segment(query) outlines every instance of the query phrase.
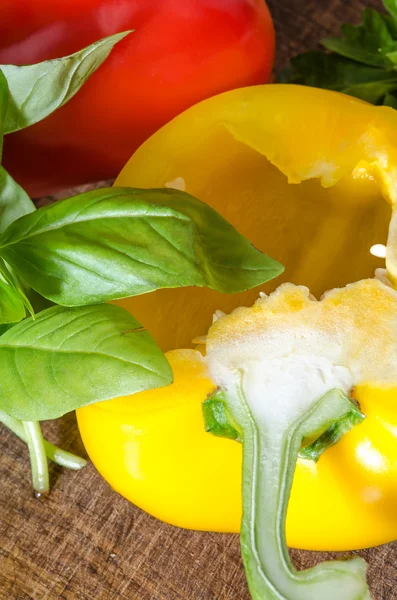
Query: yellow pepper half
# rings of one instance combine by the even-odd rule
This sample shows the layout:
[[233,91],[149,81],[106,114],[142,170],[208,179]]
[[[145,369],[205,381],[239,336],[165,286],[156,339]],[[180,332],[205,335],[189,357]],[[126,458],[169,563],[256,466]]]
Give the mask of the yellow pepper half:
[[[341,94],[304,87],[273,85],[232,91],[194,106],[159,131],[137,151],[118,178],[116,185],[140,187],[181,187],[215,208],[256,246],[286,266],[284,276],[262,288],[267,294],[284,281],[307,286],[317,298],[328,289],[373,276],[375,269],[386,266],[382,254],[387,242],[389,224],[397,198],[397,113],[391,109],[372,106]],[[241,446],[232,440],[213,437],[204,431],[201,404],[215,386],[207,371],[205,361],[196,350],[172,350],[193,345],[191,341],[207,332],[216,309],[227,312],[238,306],[254,304],[260,290],[228,296],[206,289],[162,290],[146,296],[120,301],[143,323],[166,351],[176,379],[171,386],[85,407],[76,412],[85,447],[97,468],[114,489],[154,516],[181,527],[220,531],[239,531],[241,516]],[[287,543],[292,546],[306,549],[343,550],[377,545],[397,538],[397,431],[396,388],[374,385],[369,381],[356,386],[354,393],[366,418],[315,462],[298,458],[287,515]],[[387,277],[397,282],[397,217],[392,216],[387,253]],[[378,334],[371,330],[367,343]],[[373,311],[381,310],[376,302]]]
[[249,586],[253,600],[334,600],[336,591],[341,600],[371,600],[365,577],[366,567],[362,558],[318,564],[313,568],[297,572],[291,563],[285,541],[285,517],[298,455],[312,456],[317,451],[318,457],[353,427],[359,428],[364,417],[350,395],[353,389],[365,384],[376,390],[396,390],[397,383],[397,291],[377,279],[361,281],[326,293],[321,301],[317,301],[305,287],[285,284],[269,296],[261,297],[252,308],[242,307],[216,321],[209,331],[206,344],[209,374],[218,387],[204,404],[205,421],[210,430],[220,435],[229,435],[232,427],[235,431],[233,437],[243,443],[243,460],[241,548]]

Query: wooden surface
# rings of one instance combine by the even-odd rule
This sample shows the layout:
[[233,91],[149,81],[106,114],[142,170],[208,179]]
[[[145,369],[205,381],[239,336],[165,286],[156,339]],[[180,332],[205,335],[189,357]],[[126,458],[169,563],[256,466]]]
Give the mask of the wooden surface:
[[[156,521],[113,492],[90,464],[80,473],[74,473],[51,466],[52,492],[48,499],[36,500],[30,490],[28,453],[24,444],[2,429],[0,433],[0,460],[1,482],[0,507],[0,600],[249,600],[240,555],[238,536],[183,531]],[[277,69],[283,67],[291,55],[301,50],[315,47],[317,41],[322,35],[337,32],[342,21],[358,21],[364,3],[350,0],[271,0],[269,4],[275,21],[278,35]],[[397,543],[359,553],[369,561],[369,579],[374,598],[378,600],[397,600]],[[78,453],[84,453],[73,414],[45,426],[45,433],[55,442]],[[298,568],[309,566],[325,558],[324,554],[292,551],[293,560]],[[380,6],[380,2],[366,2],[375,6]]]

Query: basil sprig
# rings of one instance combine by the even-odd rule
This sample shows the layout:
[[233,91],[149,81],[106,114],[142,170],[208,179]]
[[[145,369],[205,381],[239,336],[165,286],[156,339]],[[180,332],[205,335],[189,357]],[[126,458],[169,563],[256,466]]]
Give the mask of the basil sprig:
[[[74,468],[82,468],[84,461],[55,448],[42,438],[39,421],[57,417],[87,404],[170,384],[172,380],[172,371],[164,355],[145,329],[125,309],[104,303],[114,299],[146,293],[156,289],[186,286],[206,286],[224,293],[240,292],[261,284],[283,272],[281,265],[256,249],[215,211],[190,195],[176,190],[105,189],[92,191],[37,210],[28,196],[13,178],[0,165],[0,420],[28,444],[34,488],[40,494],[48,492],[47,458]],[[4,135],[38,122],[68,101],[108,55],[114,45],[128,33],[121,33],[102,40],[71,56],[26,66],[0,66],[0,154]]]
[[43,296],[63,306],[78,306],[108,301],[112,299],[138,295],[158,289],[186,286],[206,286],[225,293],[239,292],[257,286],[281,273],[281,265],[256,249],[225,220],[210,207],[184,192],[169,189],[145,190],[126,188],[110,188],[96,190],[44,207],[15,221],[0,237],[0,257],[7,261],[22,280]]
[[14,287],[9,285],[0,272],[0,323],[7,324],[20,321],[25,317],[26,313],[25,307],[22,299],[19,293]]
[[[172,379],[167,362],[153,342],[148,345],[147,335],[126,338],[123,332],[134,327],[127,321],[132,318],[124,309],[126,322],[119,326],[119,313],[109,307],[84,306],[124,297],[137,295],[157,289],[185,286],[207,286],[222,292],[238,292],[257,286],[282,272],[281,265],[256,249],[214,210],[186,193],[175,190],[141,190],[126,188],[112,188],[92,191],[37,210],[18,219],[9,226],[0,238],[0,256],[23,283],[59,305],[79,307],[77,313],[57,307],[48,309],[14,327],[0,338],[0,407],[13,417],[32,420],[54,418],[91,402],[171,383]],[[97,353],[98,332],[95,320],[98,315],[113,330],[112,351],[122,353],[126,343],[144,360],[152,354],[156,376],[149,370],[138,377],[133,369],[128,377],[107,355]],[[78,355],[64,351],[70,336],[79,338]],[[84,333],[74,329],[76,316],[81,314],[77,321]],[[101,328],[104,337],[111,333]],[[101,377],[101,368],[107,376]]]
[[6,77],[9,90],[9,100],[3,125],[3,133],[7,134],[27,127],[42,120],[66,103],[75,95],[85,82],[106,59],[115,45],[131,32],[127,31],[104,38],[69,56],[26,66],[0,65],[0,69]]
[[147,332],[127,311],[117,306],[107,304],[94,306],[70,308],[56,306],[42,311],[34,318],[27,318],[0,336],[0,406],[8,414],[19,419],[32,421],[56,418],[78,407],[97,401],[109,399],[116,395],[131,394],[145,389],[163,386],[172,382],[172,371],[164,355]]
[[0,234],[13,222],[20,217],[35,211],[35,205],[23,189],[9,174],[1,165],[0,168]]

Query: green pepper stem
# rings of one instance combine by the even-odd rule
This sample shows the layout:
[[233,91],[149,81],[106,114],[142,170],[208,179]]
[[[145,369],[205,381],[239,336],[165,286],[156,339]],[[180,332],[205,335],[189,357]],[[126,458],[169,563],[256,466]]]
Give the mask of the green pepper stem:
[[355,426],[363,421],[365,417],[361,412],[358,406],[352,402],[351,405],[351,411],[338,421],[334,423],[318,438],[311,444],[300,449],[299,453],[299,457],[308,460],[318,461],[323,453],[329,448],[339,442],[339,440]]
[[[59,465],[74,470],[79,470],[85,466],[87,462],[85,459],[75,455],[58,447],[44,439],[43,442],[45,451],[47,458]],[[28,440],[23,423],[19,420],[12,417],[0,409],[0,421],[18,437],[27,444]]]
[[366,562],[359,557],[348,561],[329,561],[304,571],[296,571],[290,560],[285,538],[285,525],[288,502],[299,449],[304,438],[322,433],[334,422],[344,417],[351,409],[351,402],[343,393],[334,390],[327,394],[310,409],[303,418],[284,429],[280,426],[268,426],[254,418],[240,388],[237,398],[229,397],[229,406],[234,407],[234,415],[242,430],[243,438],[243,516],[241,534],[241,547],[249,586],[253,600],[335,600],[367,600],[371,598],[366,582]]
[[27,441],[30,457],[32,473],[32,483],[37,496],[45,495],[49,493],[49,480],[48,465],[44,447],[44,442],[39,422],[29,421],[24,421],[23,424]]

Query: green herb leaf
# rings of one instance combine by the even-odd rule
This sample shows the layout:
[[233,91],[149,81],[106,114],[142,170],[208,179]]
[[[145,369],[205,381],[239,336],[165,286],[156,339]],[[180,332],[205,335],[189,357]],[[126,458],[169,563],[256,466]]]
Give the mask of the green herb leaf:
[[172,371],[166,359],[150,336],[127,311],[112,305],[101,305],[68,309],[59,306],[50,308],[38,314],[35,321],[29,318],[14,326],[0,337],[0,408],[15,418],[32,421],[56,418],[79,407],[98,401],[170,384],[172,380]]
[[10,133],[27,127],[42,120],[71,99],[90,76],[105,60],[116,43],[131,32],[124,32],[107,37],[92,44],[86,48],[66,57],[42,62],[37,64],[24,66],[0,65],[1,70],[7,79],[10,97],[4,127],[4,133]]
[[383,101],[383,105],[386,106],[390,107],[394,109],[397,109],[397,97],[391,93],[387,93],[384,98]]
[[362,25],[356,26],[349,24],[342,25],[342,38],[328,38],[320,42],[332,53],[316,52],[308,52],[294,57],[291,61],[291,67],[281,74],[280,81],[329,89],[345,93],[376,105],[397,106],[397,0],[385,0],[384,4],[390,15],[379,13],[371,8],[364,9]]
[[142,190],[130,188],[110,188],[92,191],[40,209],[12,223],[0,238],[0,254],[15,271],[22,280],[44,297],[64,306],[86,305],[145,293],[156,289],[186,286],[206,286],[227,293],[239,292],[259,285],[279,275],[283,269],[281,265],[256,249],[214,210],[186,193],[175,190]]
[[391,17],[395,24],[397,24],[397,4],[396,0],[383,0],[383,4],[387,11],[390,13]]
[[397,21],[393,16],[381,13],[380,13],[382,18],[386,25],[390,33],[394,40],[396,40],[397,38]]
[[10,286],[0,275],[0,324],[7,324],[21,321],[25,317],[26,313],[24,304],[17,290]]
[[16,323],[16,322],[5,324],[0,324],[0,336],[15,325]]
[[291,59],[292,70],[282,73],[281,80],[289,82],[342,92],[374,104],[381,104],[385,96],[397,91],[397,72],[370,67],[346,59],[335,54],[328,55],[318,51],[312,51],[300,55]]
[[36,210],[34,204],[26,193],[7,172],[4,168],[0,166],[0,233],[2,233],[11,223],[19,218]]
[[[35,313],[30,301],[26,295],[17,276],[13,272],[7,264],[2,260],[0,260],[0,273],[3,279],[7,284],[11,288],[12,288],[22,302],[26,310],[27,310],[33,317]],[[25,312],[23,316],[25,318]]]
[[0,70],[0,162],[2,157],[4,130],[5,121],[8,104],[9,98],[9,93],[7,81],[5,77]]
[[[15,274],[5,265],[3,261],[0,261],[0,272],[3,280],[0,286],[0,324],[19,322],[26,316],[26,308],[33,316],[34,312],[32,306]],[[0,167],[0,233],[4,231],[10,224],[22,216],[36,210],[33,203],[25,192],[6,171],[1,165]]]
[[321,42],[324,47],[336,53],[359,62],[372,66],[386,68],[390,68],[394,65],[388,56],[388,53],[393,52],[397,49],[397,45],[391,34],[387,25],[381,15],[375,10],[368,7],[363,11],[363,25],[355,26],[348,24],[343,25],[341,29],[343,35],[342,38],[326,38]]

